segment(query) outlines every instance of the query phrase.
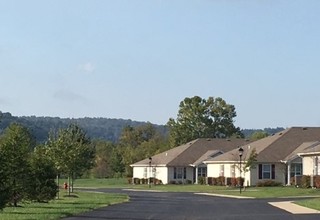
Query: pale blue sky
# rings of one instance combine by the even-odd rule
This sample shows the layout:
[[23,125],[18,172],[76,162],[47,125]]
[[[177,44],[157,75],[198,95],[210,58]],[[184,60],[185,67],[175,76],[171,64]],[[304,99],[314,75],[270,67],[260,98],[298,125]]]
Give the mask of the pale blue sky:
[[0,0],[0,111],[19,116],[97,117],[120,118],[163,124],[171,117],[176,119],[179,103],[186,97],[199,96],[203,98],[214,97],[221,97],[231,104],[235,105],[237,113],[235,124],[242,128],[251,128],[305,126],[320,126],[320,0],[302,0],[188,0],[67,0],[27,0]]

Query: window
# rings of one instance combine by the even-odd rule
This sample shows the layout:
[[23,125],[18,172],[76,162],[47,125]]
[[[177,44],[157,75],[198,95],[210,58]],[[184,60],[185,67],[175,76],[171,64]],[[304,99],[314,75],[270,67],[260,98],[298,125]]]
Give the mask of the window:
[[182,179],[183,175],[184,168],[178,167],[174,167],[174,179]]
[[290,177],[293,177],[297,175],[302,175],[302,164],[291,164],[290,173]]
[[259,179],[275,179],[275,165],[273,164],[259,164],[259,170],[258,168],[259,175]]
[[262,169],[262,178],[265,179],[271,179],[271,165],[269,164],[263,164]]
[[198,170],[198,177],[206,177],[207,175],[207,167],[199,167]]

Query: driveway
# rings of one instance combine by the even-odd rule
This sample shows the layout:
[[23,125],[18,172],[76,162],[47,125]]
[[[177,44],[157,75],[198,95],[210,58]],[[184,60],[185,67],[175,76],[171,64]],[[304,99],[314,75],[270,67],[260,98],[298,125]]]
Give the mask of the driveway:
[[130,202],[119,204],[101,208],[75,216],[64,219],[67,220],[101,219],[128,220],[145,220],[149,219],[162,220],[201,220],[216,220],[294,220],[298,219],[305,220],[309,220],[320,219],[320,214],[292,214],[269,204],[269,202],[275,202],[285,200],[283,199],[247,199],[227,198],[214,196],[202,195],[191,193],[178,193],[156,192],[132,191],[98,189],[99,192],[110,192],[125,193],[130,196]]

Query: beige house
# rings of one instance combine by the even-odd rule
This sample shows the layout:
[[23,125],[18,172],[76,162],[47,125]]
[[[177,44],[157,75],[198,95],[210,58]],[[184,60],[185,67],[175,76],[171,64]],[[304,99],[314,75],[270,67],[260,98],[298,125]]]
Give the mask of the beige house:
[[[310,173],[310,160],[320,157],[320,148],[312,148],[315,150],[310,153],[309,151],[312,144],[319,143],[314,141],[320,140],[320,127],[293,127],[283,131],[251,143],[246,144],[241,146],[243,150],[242,164],[247,161],[252,151],[255,150],[257,154],[257,162],[254,168],[242,172],[241,176],[245,178],[244,185],[249,186],[256,185],[259,181],[272,180],[285,184],[290,184],[290,177]],[[221,176],[228,177],[240,177],[240,159],[238,149],[234,149],[230,151],[210,159],[204,161],[207,166],[207,177],[217,177]],[[316,154],[316,149],[318,149]]]
[[174,183],[197,183],[199,176],[207,177],[207,165],[202,162],[204,161],[217,156],[247,143],[247,141],[243,139],[227,139],[205,138],[200,138],[185,144],[145,159],[131,165],[133,168],[133,178],[145,179],[154,178],[159,179],[163,184]]
[[320,175],[320,144],[319,140],[318,141],[305,143],[304,142],[303,147],[300,152],[299,150],[298,156],[302,158],[303,168],[303,174],[305,175],[309,175],[313,176],[316,175]]

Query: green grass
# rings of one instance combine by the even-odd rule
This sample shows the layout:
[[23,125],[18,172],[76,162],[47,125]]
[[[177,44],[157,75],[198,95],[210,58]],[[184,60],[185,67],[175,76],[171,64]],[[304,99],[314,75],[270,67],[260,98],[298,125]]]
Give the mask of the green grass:
[[316,199],[300,200],[295,202],[296,204],[310,208],[318,210],[320,210],[320,198],[314,198]]
[[[110,178],[106,179],[76,179],[74,182],[74,187],[93,188],[124,188],[130,186],[128,183],[128,180],[124,178]],[[59,182],[61,184],[58,184],[62,187],[64,182],[68,182],[67,181],[66,179],[60,179]]]
[[0,220],[21,220],[26,219],[30,220],[57,219],[75,214],[80,213],[94,209],[100,207],[123,202],[128,201],[128,196],[120,194],[106,194],[98,193],[78,192],[71,194],[75,197],[65,197],[66,193],[60,193],[60,198],[56,200],[51,201],[48,203],[20,203],[21,207],[8,207],[0,212]]

